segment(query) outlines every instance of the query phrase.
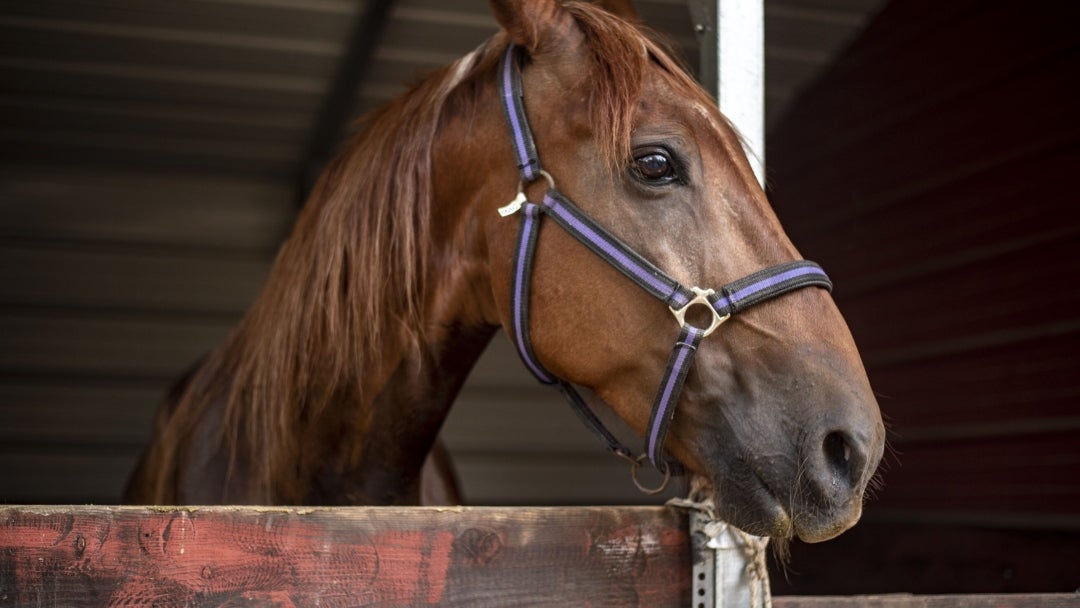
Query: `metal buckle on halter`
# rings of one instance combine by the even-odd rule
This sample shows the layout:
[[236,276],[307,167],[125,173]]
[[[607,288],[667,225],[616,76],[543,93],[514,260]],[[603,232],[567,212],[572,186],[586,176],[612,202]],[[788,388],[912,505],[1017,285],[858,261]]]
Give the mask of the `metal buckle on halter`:
[[712,314],[713,318],[711,324],[705,329],[702,337],[707,337],[718,327],[731,317],[731,313],[724,315],[719,314],[708,299],[708,296],[715,295],[715,291],[711,289],[702,289],[698,287],[691,287],[690,289],[696,296],[680,309],[669,307],[669,309],[678,321],[680,328],[685,327],[686,323],[685,317],[687,311],[691,306],[698,305],[705,305]]
[[[517,196],[506,205],[499,208],[497,213],[502,217],[506,217],[512,215],[520,210],[528,200],[524,192],[524,188],[527,184],[523,181],[519,181]],[[544,177],[548,183],[549,189],[554,189],[555,185],[554,178],[546,171],[541,168],[538,172],[540,176]]]

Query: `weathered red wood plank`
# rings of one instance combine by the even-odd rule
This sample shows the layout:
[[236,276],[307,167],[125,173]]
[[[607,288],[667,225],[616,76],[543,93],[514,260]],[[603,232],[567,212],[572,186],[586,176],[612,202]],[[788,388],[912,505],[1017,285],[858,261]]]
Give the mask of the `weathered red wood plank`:
[[316,509],[236,507],[184,508],[17,506],[0,508],[0,606],[60,605],[69,606],[220,606],[224,605],[321,606],[499,606],[532,605],[681,606],[689,603],[691,553],[685,514],[671,509],[649,507],[535,508],[320,508]]
[[776,608],[1028,608],[1036,606],[1042,608],[1063,608],[1080,606],[1080,594],[1024,594],[1022,595],[964,595],[916,596],[907,595],[861,596],[775,597],[772,604]]

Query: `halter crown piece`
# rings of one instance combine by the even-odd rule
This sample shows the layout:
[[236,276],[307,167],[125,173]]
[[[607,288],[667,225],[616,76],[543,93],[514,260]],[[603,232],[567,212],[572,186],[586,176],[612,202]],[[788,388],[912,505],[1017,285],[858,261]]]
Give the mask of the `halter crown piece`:
[[[543,383],[557,387],[583,421],[607,446],[610,451],[632,463],[633,480],[639,489],[650,494],[662,492],[672,475],[682,474],[682,466],[676,461],[665,458],[663,446],[682,387],[700,342],[733,315],[751,306],[803,287],[816,286],[831,290],[833,284],[817,263],[806,261],[794,261],[766,268],[715,290],[684,286],[637,253],[593,220],[556,189],[553,177],[542,169],[532,133],[525,114],[518,49],[510,44],[500,64],[499,79],[502,100],[521,179],[517,196],[498,211],[503,218],[520,212],[521,218],[511,277],[511,334],[520,355],[527,368]],[[645,452],[638,457],[607,429],[572,385],[555,376],[541,365],[533,351],[529,335],[529,309],[531,276],[536,244],[543,216],[548,216],[572,236],[650,294],[665,303],[674,315],[680,330],[653,402],[645,440]],[[660,488],[644,488],[637,478],[637,472],[646,456],[665,477]],[[712,322],[705,329],[689,324],[685,318],[688,309],[699,304],[712,312]],[[529,202],[524,193],[524,185],[545,178],[549,187],[540,203]]]

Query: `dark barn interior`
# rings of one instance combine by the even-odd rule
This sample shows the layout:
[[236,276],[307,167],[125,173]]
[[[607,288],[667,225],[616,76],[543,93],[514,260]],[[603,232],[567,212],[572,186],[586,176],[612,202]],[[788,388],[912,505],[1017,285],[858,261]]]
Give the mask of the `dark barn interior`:
[[842,586],[848,594],[882,590],[910,592],[1072,590],[1080,586],[1080,520],[1079,349],[1080,216],[1068,203],[1078,161],[1075,74],[1079,73],[1076,6],[1062,3],[976,2],[906,2],[891,3],[796,101],[768,139],[772,202],[796,244],[830,271],[838,286],[834,294],[852,329],[891,430],[891,451],[882,470],[883,488],[867,506],[865,523],[834,543],[795,549],[790,589],[810,593]]
[[[1012,592],[1070,592],[1080,588],[1080,268],[1080,215],[1072,209],[1080,126],[1075,116],[1080,10],[1068,2],[870,0],[766,0],[766,98],[768,189],[780,219],[803,255],[822,264],[836,283],[835,298],[852,328],[889,425],[891,446],[878,489],[858,527],[825,545],[794,544],[789,561],[773,569],[774,592],[798,594]],[[469,51],[495,30],[483,0],[39,0],[0,3],[0,429],[0,503],[114,503],[148,434],[150,418],[170,383],[225,335],[255,296],[307,186],[353,118],[398,94],[414,78]],[[443,431],[470,504],[549,505],[649,503],[560,400],[523,371],[508,341],[496,339],[465,389]],[[686,0],[637,0],[643,19],[671,38],[695,67],[698,47]]]

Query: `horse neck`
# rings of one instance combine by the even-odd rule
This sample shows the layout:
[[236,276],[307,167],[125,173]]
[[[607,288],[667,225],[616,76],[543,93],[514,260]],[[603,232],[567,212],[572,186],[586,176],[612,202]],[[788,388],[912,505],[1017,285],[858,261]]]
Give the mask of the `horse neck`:
[[307,500],[319,504],[419,504],[421,468],[455,399],[477,359],[490,339],[492,331],[481,328],[454,327],[436,342],[428,342],[404,356],[369,405],[370,417],[365,436],[356,442],[345,436],[337,461],[343,459],[348,463],[344,468],[324,467],[318,474],[313,496]]
[[[258,484],[257,462],[241,458],[234,473],[229,473],[230,455],[209,438],[222,422],[224,402],[214,399],[195,425],[195,438],[183,457],[189,473],[171,496],[160,486],[145,496],[128,492],[134,502],[203,502],[322,504],[420,504],[420,471],[455,398],[496,328],[487,324],[472,322],[456,312],[462,307],[431,306],[423,319],[424,339],[414,346],[402,336],[384,340],[382,362],[367,366],[362,373],[339,379],[331,404],[316,416],[305,418],[293,427],[294,441],[282,446],[292,460],[294,473],[278,471],[270,487]],[[461,281],[442,281],[439,292],[462,304]]]
[[493,91],[466,109],[466,115],[452,115],[441,122],[432,147],[433,199],[430,234],[431,250],[423,296],[421,327],[399,333],[404,336],[414,332],[421,337],[414,345],[407,338],[383,344],[388,360],[379,378],[366,377],[360,394],[372,396],[361,404],[359,412],[368,412],[361,439],[343,437],[335,458],[338,472],[320,471],[317,495],[308,498],[325,504],[340,501],[352,504],[409,504],[417,502],[420,469],[456,397],[474,365],[499,325],[490,283],[482,216],[473,211],[490,198],[490,171],[474,177],[462,176],[461,166],[507,166],[507,182],[514,182],[513,164],[505,159],[487,158],[498,145],[476,145],[487,136],[494,142],[505,136],[503,125],[487,117],[500,117],[489,108],[499,108]]

